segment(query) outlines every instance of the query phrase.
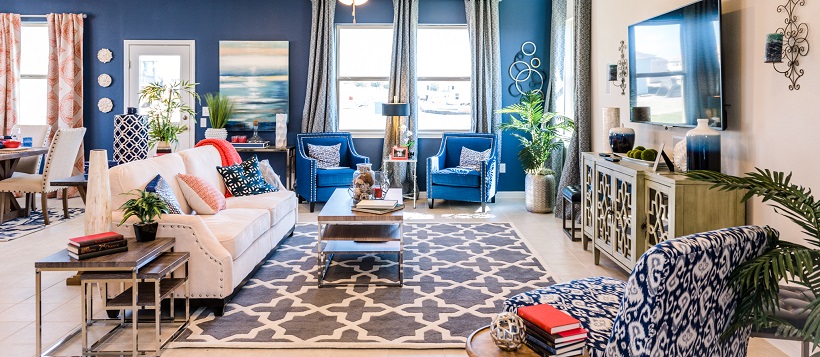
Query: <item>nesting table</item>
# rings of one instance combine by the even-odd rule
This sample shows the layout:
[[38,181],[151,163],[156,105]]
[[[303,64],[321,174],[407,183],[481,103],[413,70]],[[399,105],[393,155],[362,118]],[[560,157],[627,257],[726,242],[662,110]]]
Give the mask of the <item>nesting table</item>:
[[[418,195],[417,174],[417,159],[399,159],[401,160],[392,159],[388,157],[383,160],[383,167],[385,163],[394,163],[396,164],[405,163],[409,164],[409,175],[411,176],[413,185],[413,192],[409,195],[405,195],[402,197],[414,200],[413,201],[413,207],[415,210]],[[389,171],[385,166],[384,170]]]
[[[396,254],[398,259],[398,277],[395,282],[371,284],[385,286],[403,286],[403,210],[382,214],[373,214],[352,211],[353,201],[347,189],[336,189],[318,216],[318,267],[317,271],[319,287],[345,285],[360,285],[352,283],[325,283],[324,280],[335,254]],[[403,202],[401,190],[388,190],[385,199]]]

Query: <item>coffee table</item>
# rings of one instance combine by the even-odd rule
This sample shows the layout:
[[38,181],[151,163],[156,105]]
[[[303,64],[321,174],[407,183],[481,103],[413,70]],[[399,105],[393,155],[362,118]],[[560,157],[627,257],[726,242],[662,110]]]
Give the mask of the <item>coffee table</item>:
[[468,339],[465,348],[468,356],[473,357],[539,357],[541,356],[527,346],[523,346],[516,351],[503,351],[496,346],[490,334],[490,327],[487,326],[475,331]]
[[[385,214],[374,214],[351,211],[354,203],[347,189],[336,189],[318,216],[318,268],[317,274],[319,287],[361,285],[403,286],[403,209]],[[350,283],[325,283],[324,280],[335,254],[396,254],[398,258],[398,278],[395,282],[366,284]],[[400,189],[388,190],[385,199],[397,201],[403,203],[402,193]]]

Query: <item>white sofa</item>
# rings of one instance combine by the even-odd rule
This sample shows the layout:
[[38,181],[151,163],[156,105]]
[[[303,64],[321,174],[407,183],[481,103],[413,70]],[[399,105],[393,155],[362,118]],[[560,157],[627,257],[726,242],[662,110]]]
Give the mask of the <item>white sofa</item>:
[[[227,208],[214,215],[196,215],[184,198],[175,175],[182,173],[189,174],[202,178],[223,193],[227,190],[216,167],[222,165],[218,151],[213,146],[205,146],[145,160],[128,163],[111,168],[109,172],[111,187],[114,229],[127,237],[134,237],[133,223],[137,221],[133,218],[118,227],[123,212],[118,209],[129,197],[123,194],[135,189],[143,189],[158,173],[168,182],[176,195],[184,214],[170,214],[161,216],[158,237],[176,237],[175,251],[190,252],[189,270],[192,298],[202,305],[213,306],[218,316],[222,314],[225,304],[258,267],[283,238],[291,235],[297,221],[297,199],[295,193],[282,188],[278,191],[259,195],[227,198]],[[176,297],[183,297],[179,291]]]

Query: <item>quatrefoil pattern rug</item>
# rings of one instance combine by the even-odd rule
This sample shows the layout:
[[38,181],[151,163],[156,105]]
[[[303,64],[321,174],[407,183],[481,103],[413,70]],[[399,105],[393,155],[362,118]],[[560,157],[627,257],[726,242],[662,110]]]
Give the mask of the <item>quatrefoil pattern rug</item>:
[[[216,317],[206,308],[195,313],[187,330],[173,343],[173,347],[246,348],[461,348],[474,330],[489,324],[493,316],[502,310],[504,300],[519,293],[554,284],[552,277],[510,223],[405,223],[404,242],[404,287],[355,286],[317,288],[316,224],[299,224],[292,238],[286,239],[276,251],[226,308],[224,316]],[[398,267],[396,254],[335,256],[328,274],[327,282],[389,282],[397,277]]]

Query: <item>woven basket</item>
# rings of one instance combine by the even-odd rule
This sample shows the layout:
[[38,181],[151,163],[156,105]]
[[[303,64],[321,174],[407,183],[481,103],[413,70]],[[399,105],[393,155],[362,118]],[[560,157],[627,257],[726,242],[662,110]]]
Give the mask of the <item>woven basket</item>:
[[555,179],[554,175],[537,175],[527,174],[525,180],[525,202],[526,208],[529,212],[538,213],[551,213],[555,205],[555,195],[554,191],[555,183]]

